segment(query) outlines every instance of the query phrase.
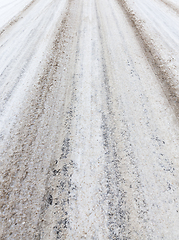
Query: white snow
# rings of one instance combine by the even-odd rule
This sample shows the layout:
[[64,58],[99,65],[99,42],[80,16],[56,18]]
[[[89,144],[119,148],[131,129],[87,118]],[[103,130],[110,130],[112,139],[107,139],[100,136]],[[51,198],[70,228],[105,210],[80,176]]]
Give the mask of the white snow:
[[12,19],[29,4],[33,0],[9,0],[3,1],[5,0],[0,0],[0,29],[5,25]]

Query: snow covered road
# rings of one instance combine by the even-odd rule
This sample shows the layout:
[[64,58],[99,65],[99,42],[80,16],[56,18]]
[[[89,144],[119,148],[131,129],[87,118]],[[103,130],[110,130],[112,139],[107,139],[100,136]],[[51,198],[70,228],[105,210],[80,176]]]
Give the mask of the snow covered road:
[[[162,0],[147,0],[144,5],[143,0],[63,0],[9,1],[5,4],[0,0],[0,11],[2,18],[0,18],[0,169],[1,196],[0,200],[1,220],[0,239],[96,239],[127,239],[157,239],[174,240],[179,238],[179,136],[179,93],[178,89],[179,73],[179,35],[179,14]],[[173,5],[177,6],[174,0],[166,0]],[[6,21],[3,16],[7,16]]]

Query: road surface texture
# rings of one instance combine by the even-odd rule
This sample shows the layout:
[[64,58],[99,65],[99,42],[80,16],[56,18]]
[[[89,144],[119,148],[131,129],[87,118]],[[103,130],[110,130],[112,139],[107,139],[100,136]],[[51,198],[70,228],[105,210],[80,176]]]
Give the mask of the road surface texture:
[[179,87],[179,5],[177,0],[14,0],[0,1],[0,184],[1,188],[0,201],[0,240],[62,239],[75,240],[81,239],[110,240],[179,240]]

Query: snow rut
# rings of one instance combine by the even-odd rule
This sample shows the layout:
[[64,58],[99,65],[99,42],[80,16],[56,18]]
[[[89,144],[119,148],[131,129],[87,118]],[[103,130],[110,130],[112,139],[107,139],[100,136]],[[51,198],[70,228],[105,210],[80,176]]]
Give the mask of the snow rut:
[[[41,20],[41,27],[37,28],[28,51],[35,51],[34,45],[40,41],[40,36],[36,34],[39,29],[43,30],[44,22],[49,26],[46,13],[49,13],[49,23],[57,6],[61,14],[50,26],[55,25],[53,34],[47,31],[44,38],[50,36],[49,45],[44,47],[45,54],[38,55],[42,62],[36,66],[32,64],[31,72],[37,71],[33,75],[33,81],[25,86],[28,90],[15,121],[10,119],[12,125],[10,133],[6,133],[5,137],[1,139],[2,146],[0,168],[1,196],[0,200],[1,220],[0,239],[34,239],[38,240],[65,239],[93,239],[98,240],[109,239],[113,240],[124,239],[178,239],[179,205],[179,197],[178,182],[179,171],[178,158],[179,154],[178,143],[178,123],[166,96],[178,115],[178,96],[171,79],[177,77],[169,69],[166,60],[155,45],[155,40],[145,28],[145,23],[132,9],[127,0],[71,0],[67,1],[49,0],[41,17],[37,13],[36,18]],[[18,51],[14,53],[12,71],[7,67],[10,57],[6,63],[2,81],[7,93],[12,91],[14,95],[10,94],[7,103],[1,98],[2,112],[6,112],[8,103],[16,98],[20,91],[11,89],[13,72],[17,65],[16,58],[20,61],[29,59],[28,54],[20,55],[21,45]],[[7,40],[2,48],[6,60],[6,46],[11,47]],[[25,45],[28,35],[21,31]],[[19,71],[23,68],[26,73],[28,69],[22,64]],[[25,82],[22,76],[18,84]],[[39,25],[37,19],[33,24]],[[44,6],[41,0],[39,7]],[[161,85],[166,93],[165,97]],[[20,27],[13,31],[19,31]],[[14,117],[11,113],[9,118]]]
[[38,0],[32,0],[29,4],[25,6],[23,10],[21,11],[15,16],[9,21],[11,22],[9,22],[4,26],[0,29],[0,38],[4,32],[8,30],[17,22],[24,17],[22,16],[28,11],[26,10],[30,10],[30,6],[31,7],[36,3],[37,3]]
[[125,0],[118,0],[119,4],[121,5],[124,10],[125,13],[136,32],[136,35],[141,43],[145,52],[146,56],[148,60],[152,66],[156,75],[157,76],[166,95],[168,99],[168,100],[173,107],[177,117],[179,117],[179,98],[178,85],[175,83],[178,83],[178,77],[175,73],[174,75],[175,69],[175,67],[170,65],[171,60],[173,59],[166,59],[161,52],[159,48],[159,47],[156,46],[155,42],[155,38],[154,36],[150,34],[150,32],[147,27],[145,21],[139,17],[137,13],[133,10],[131,4],[127,3],[129,2]]
[[172,9],[172,10],[178,14],[179,14],[179,7],[173,3],[169,1],[165,0],[159,0],[162,2],[167,6]]
[[[6,239],[10,238],[17,239],[28,239],[39,238],[37,227],[40,229],[41,221],[38,221],[39,217],[43,215],[44,209],[48,208],[52,201],[51,196],[51,186],[49,190],[48,178],[55,173],[51,172],[53,164],[56,160],[54,158],[55,147],[62,133],[58,135],[59,131],[59,124],[62,125],[63,121],[62,114],[66,115],[65,105],[64,104],[66,97],[67,83],[65,77],[65,71],[66,65],[69,60],[69,52],[66,51],[70,46],[74,33],[72,28],[69,29],[68,19],[75,22],[75,18],[71,19],[67,9],[64,18],[57,26],[57,34],[48,58],[43,70],[43,74],[39,69],[39,74],[37,83],[33,87],[27,97],[26,104],[27,108],[24,109],[21,116],[20,124],[15,125],[7,141],[10,143],[5,146],[1,156],[1,160],[4,164],[1,168],[1,190],[2,190],[0,203],[1,205],[1,217],[2,221],[1,230],[1,239]],[[45,204],[41,207],[42,201]],[[5,164],[7,159],[7,164]]]

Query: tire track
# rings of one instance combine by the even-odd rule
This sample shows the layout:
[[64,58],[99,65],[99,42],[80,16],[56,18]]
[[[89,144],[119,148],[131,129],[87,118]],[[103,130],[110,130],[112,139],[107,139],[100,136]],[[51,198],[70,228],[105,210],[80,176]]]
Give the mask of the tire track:
[[[62,52],[66,55],[64,58],[70,54],[69,62],[65,66],[66,70],[65,79],[70,79],[70,81],[66,83],[65,95],[63,107],[63,111],[61,108],[61,114],[63,120],[57,122],[57,125],[61,127],[56,136],[57,140],[56,147],[54,153],[53,160],[51,161],[49,170],[47,176],[45,187],[45,193],[41,207],[40,214],[36,231],[34,235],[34,239],[66,239],[68,231],[69,225],[69,215],[68,217],[70,199],[72,194],[75,194],[76,190],[76,186],[71,182],[71,178],[75,165],[71,157],[71,128],[74,111],[73,107],[75,87],[75,83],[73,81],[73,73],[74,75],[73,67],[75,60],[75,52],[72,54],[70,50],[72,49],[76,49],[77,40],[76,29],[76,24],[79,25],[80,13],[79,3],[78,6],[78,11],[76,11],[77,4],[74,0],[70,0],[68,5],[66,14],[63,20],[63,30],[58,32],[56,36],[59,42],[55,48],[57,50],[61,46],[63,39],[61,37],[61,33],[68,38],[71,39],[68,44],[70,46],[65,46]],[[69,77],[69,73],[72,74]],[[69,71],[69,67],[71,68]]]
[[24,14],[29,10],[30,10],[31,7],[33,7],[33,5],[37,3],[40,0],[32,0],[27,6],[26,5],[22,11],[21,11],[8,22],[4,27],[0,29],[0,37],[8,30],[15,25],[18,21],[22,19]]
[[[1,114],[3,112],[6,105],[10,98],[11,98],[14,91],[15,90],[25,74],[34,56],[37,51],[37,47],[43,39],[43,34],[38,32],[35,28],[30,32],[30,36],[25,43],[26,44],[21,44],[18,52],[19,53],[14,56],[13,56],[11,60],[0,75],[1,80],[0,81],[1,89],[0,93],[1,97],[0,112]],[[48,8],[49,10],[52,6],[55,10],[56,6],[55,4],[53,7],[54,1],[52,1],[47,5],[43,11],[44,16],[46,13],[46,18],[50,20],[52,16],[53,15],[48,13]],[[41,20],[38,25],[38,28],[41,29],[45,26],[47,26],[48,22],[46,20],[42,19]],[[11,68],[16,69],[16,74],[15,74],[10,71]],[[9,79],[13,79],[13,81],[7,83],[8,78]],[[17,38],[21,38],[18,35]],[[26,58],[26,61],[22,60]],[[18,67],[21,66],[20,68]]]
[[[57,21],[63,16],[63,12],[67,4],[66,0],[59,1],[55,0],[51,1],[47,0],[44,4],[43,0],[37,4],[24,18],[22,22],[18,24],[2,38],[1,44],[4,40],[5,44],[1,47],[0,52],[2,65],[1,66],[0,83],[1,87],[0,93],[1,97],[0,110],[1,108],[0,130],[2,138],[0,144],[4,142],[13,124],[18,118],[19,109],[23,107],[23,102],[26,97],[26,95],[30,90],[31,86],[37,82],[36,74],[43,58],[47,59],[48,53],[48,47],[50,44],[56,33]],[[39,7],[42,11],[37,11]],[[36,19],[35,21],[31,21],[31,19]],[[11,121],[13,115],[14,121]],[[21,91],[21,95],[17,93]],[[28,29],[26,26],[28,23]],[[6,124],[8,122],[11,124]]]
[[155,39],[151,38],[150,33],[145,29],[147,29],[145,26],[145,22],[137,16],[136,12],[132,9],[126,0],[118,0],[119,5],[120,4],[124,11],[131,25],[134,29],[136,33],[136,36],[139,40],[144,50],[146,56],[153,69],[155,74],[159,80],[165,94],[169,102],[173,108],[175,113],[176,117],[179,118],[179,98],[177,90],[177,86],[172,83],[178,80],[176,75],[172,72],[165,59],[164,59],[159,51],[157,51],[155,44]]
[[[74,93],[72,101],[73,103],[73,116],[72,125],[70,130],[72,135],[71,137],[70,152],[69,156],[70,160],[73,160],[73,173],[70,178],[71,186],[69,190],[70,195],[68,212],[66,225],[62,224],[63,228],[67,227],[67,234],[65,239],[79,239],[83,238],[90,239],[92,238],[97,239],[106,238],[108,230],[106,225],[105,206],[99,203],[104,202],[102,195],[104,194],[103,189],[106,187],[100,182],[106,180],[101,177],[103,174],[103,163],[104,159],[101,155],[103,152],[103,146],[100,144],[101,140],[101,114],[98,109],[101,107],[101,90],[99,86],[101,86],[101,69],[96,71],[95,66],[101,66],[99,53],[100,43],[98,40],[98,30],[96,27],[96,18],[94,10],[94,0],[88,2],[78,1],[78,10],[80,7],[79,16],[80,14],[79,26],[77,26],[78,36],[77,43],[72,52],[76,52],[74,64]],[[97,96],[100,98],[98,103]]]
[[[167,65],[161,66],[164,60],[156,58],[157,52],[141,21],[130,8],[125,0],[121,0],[119,8],[117,1],[105,0],[69,0],[63,15],[59,20],[50,46],[45,50],[50,53],[43,61],[33,83],[18,117],[19,123],[15,124],[0,156],[4,165],[0,165],[1,189],[0,207],[2,219],[0,234],[2,240],[11,239],[15,240],[24,239],[48,240],[53,239],[109,239],[113,240],[146,239],[159,239],[177,236],[178,208],[178,161],[174,162],[176,140],[172,135],[174,130],[167,125],[172,122],[167,111],[162,91],[135,37],[134,30],[140,42],[145,50],[145,54],[159,79],[165,77]],[[172,76],[169,72],[165,81]],[[126,19],[130,20],[130,24],[126,23]],[[166,114],[166,120],[161,120]]]
[[[43,213],[55,200],[49,186],[49,179],[55,174],[55,170],[51,171],[56,161],[54,158],[54,151],[50,150],[56,147],[57,141],[61,146],[61,133],[59,133],[59,126],[62,127],[60,123],[63,123],[63,119],[68,118],[68,112],[65,118],[68,102],[64,105],[65,98],[69,99],[68,92],[68,83],[64,78],[68,78],[66,73],[67,63],[69,59],[69,52],[67,50],[72,42],[74,31],[68,24],[67,20],[69,17],[68,8],[63,19],[59,24],[58,29],[46,66],[44,66],[43,74],[39,73],[39,79],[36,85],[30,91],[34,94],[29,94],[26,101],[27,107],[23,112],[19,126],[15,126],[8,141],[10,143],[4,148],[4,152],[1,154],[1,158],[4,163],[8,160],[8,164],[3,166],[1,172],[2,179],[1,184],[2,193],[0,203],[3,221],[1,239],[6,239],[10,237],[14,239],[33,239],[33,236],[39,238],[40,234],[34,234],[36,228],[38,218],[39,214],[43,215]],[[66,148],[66,142],[64,142],[64,147],[62,147],[62,156],[69,151]],[[59,89],[64,90],[63,94],[59,95]],[[43,198],[44,204],[39,210]],[[60,116],[64,113],[64,118]],[[36,178],[41,175],[41,179]],[[46,187],[43,186],[46,181]],[[31,209],[28,208],[31,204]]]
[[172,9],[172,10],[178,14],[179,14],[179,8],[174,4],[169,1],[165,0],[159,0],[162,2],[168,7]]
[[[105,153],[106,164],[105,165],[105,170],[107,182],[106,186],[107,190],[105,198],[108,200],[108,216],[109,239],[119,240],[120,239],[135,239],[142,238],[147,239],[147,232],[144,225],[142,226],[138,223],[140,218],[148,222],[148,208],[145,202],[145,197],[141,187],[140,176],[136,158],[131,140],[130,131],[127,120],[125,118],[125,111],[122,100],[119,96],[119,103],[117,100],[116,102],[115,81],[116,76],[113,75],[108,48],[107,42],[104,34],[105,32],[102,19],[100,15],[100,8],[98,4],[96,4],[96,9],[98,20],[98,25],[100,38],[102,49],[102,60],[104,79],[103,91],[105,96],[103,102],[105,103],[102,114],[102,123],[101,127],[103,132],[103,145]],[[130,207],[134,205],[136,201],[136,209]],[[118,113],[119,105],[122,109]],[[121,135],[119,140],[120,133]]]
[[103,134],[103,145],[105,153],[106,164],[105,169],[107,182],[106,186],[107,190],[106,198],[108,202],[108,217],[109,239],[113,239],[116,240],[120,238],[125,239],[130,239],[129,234],[129,225],[128,227],[129,213],[126,204],[126,194],[121,183],[122,178],[122,174],[119,169],[120,169],[120,163],[119,163],[121,159],[118,153],[117,149],[118,145],[112,134],[115,132],[116,125],[113,120],[115,115],[113,111],[113,107],[112,94],[110,90],[109,79],[109,74],[108,69],[109,65],[107,63],[105,53],[107,51],[107,47],[105,45],[104,37],[102,33],[103,28],[102,28],[99,10],[99,6],[95,4],[97,17],[99,33],[102,49],[102,62],[104,77],[104,85],[103,90],[105,94],[104,104],[104,108],[102,114],[102,124],[101,126]]

